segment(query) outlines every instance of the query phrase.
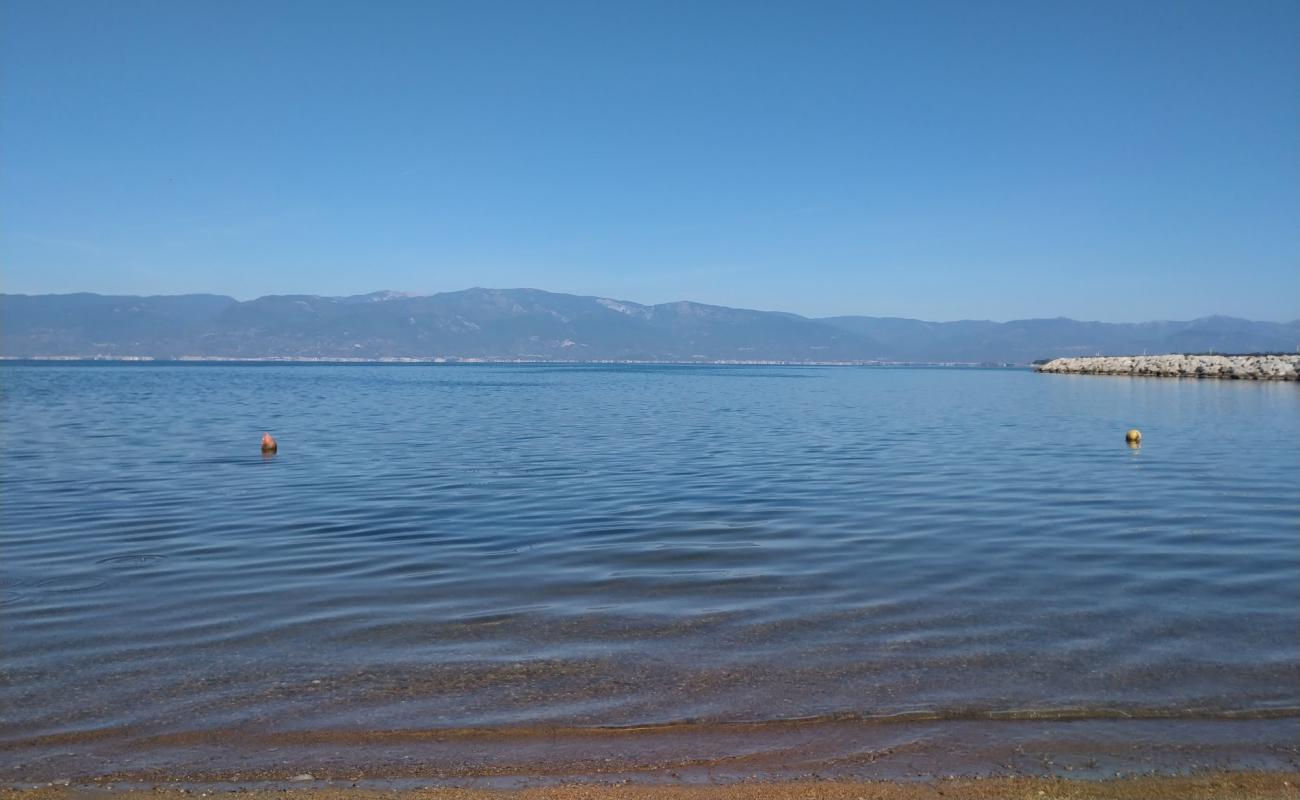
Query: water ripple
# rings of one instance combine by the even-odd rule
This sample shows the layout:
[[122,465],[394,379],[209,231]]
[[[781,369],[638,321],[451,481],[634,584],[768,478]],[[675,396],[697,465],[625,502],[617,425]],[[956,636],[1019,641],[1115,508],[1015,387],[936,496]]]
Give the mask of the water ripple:
[[[803,724],[810,720],[1259,718],[1294,715],[1297,699],[1295,544],[1300,517],[1300,397],[1294,386],[1116,380],[1064,382],[1022,371],[599,367],[29,367],[0,365],[0,433],[7,469],[0,472],[0,607],[2,739],[28,741],[128,729],[142,741],[180,730],[215,731],[254,719],[272,736],[294,731],[558,726],[607,728],[684,724]],[[253,447],[264,429],[279,437],[281,453],[265,461]],[[1138,424],[1146,434],[1140,451],[1125,448],[1121,432]]]

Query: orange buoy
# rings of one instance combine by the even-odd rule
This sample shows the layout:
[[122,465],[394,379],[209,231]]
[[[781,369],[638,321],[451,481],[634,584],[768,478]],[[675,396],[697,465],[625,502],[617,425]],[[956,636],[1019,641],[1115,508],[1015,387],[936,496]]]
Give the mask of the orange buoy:
[[264,433],[261,442],[261,451],[264,453],[277,453],[278,447],[276,440],[268,433]]

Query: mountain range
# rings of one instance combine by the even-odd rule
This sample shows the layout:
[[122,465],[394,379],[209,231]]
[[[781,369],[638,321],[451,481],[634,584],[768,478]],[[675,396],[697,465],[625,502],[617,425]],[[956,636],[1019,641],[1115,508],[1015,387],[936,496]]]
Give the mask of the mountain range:
[[928,322],[910,319],[860,316],[811,318],[789,313],[741,309],[683,301],[653,305],[533,289],[474,289],[421,296],[387,291],[347,297],[273,295],[245,301],[218,295],[137,296],[0,294],[0,356],[12,358],[69,357],[347,358],[370,359],[403,358],[673,361],[852,361],[996,363],[1026,364],[1036,360],[1063,356],[1201,352],[1295,352],[1300,344],[1300,320],[1279,324],[1216,316],[1178,322],[1112,323],[1078,321],[1066,318],[989,321]]

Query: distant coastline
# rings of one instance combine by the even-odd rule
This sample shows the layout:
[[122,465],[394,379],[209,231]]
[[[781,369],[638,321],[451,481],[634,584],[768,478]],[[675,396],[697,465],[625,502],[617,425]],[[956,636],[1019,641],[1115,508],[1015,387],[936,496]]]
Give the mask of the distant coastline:
[[388,365],[409,364],[467,365],[471,364],[568,365],[720,366],[831,366],[854,367],[933,367],[975,369],[1027,369],[1031,365],[1014,363],[944,361],[832,360],[819,361],[799,360],[677,359],[564,359],[513,357],[389,357],[275,356],[255,357],[187,356],[172,357],[95,355],[89,356],[62,355],[50,356],[0,356],[0,362],[62,363],[67,362],[155,363],[162,364],[189,363],[262,363]]
[[736,308],[686,301],[648,305],[626,300],[523,289],[476,288],[421,297],[387,291],[357,296],[273,295],[245,301],[218,295],[158,296],[48,295],[36,296],[0,294],[0,355],[27,358],[84,357],[88,358],[301,360],[305,363],[360,363],[481,362],[925,365],[1029,365],[1038,359],[1135,353],[1292,353],[1300,342],[1300,321],[1266,322],[1215,316],[1190,320],[1119,323],[1046,318],[1005,321],[971,320],[940,322],[890,317],[846,316],[812,318],[786,312]]

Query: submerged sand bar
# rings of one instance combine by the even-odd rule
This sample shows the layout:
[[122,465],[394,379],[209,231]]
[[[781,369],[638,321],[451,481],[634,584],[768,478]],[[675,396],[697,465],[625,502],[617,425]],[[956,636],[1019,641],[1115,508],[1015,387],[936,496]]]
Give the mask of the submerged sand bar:
[[1035,367],[1038,372],[1078,374],[1128,375],[1138,376],[1297,381],[1300,377],[1300,355],[1248,355],[1236,356],[1172,354],[1168,355],[1059,358]]

